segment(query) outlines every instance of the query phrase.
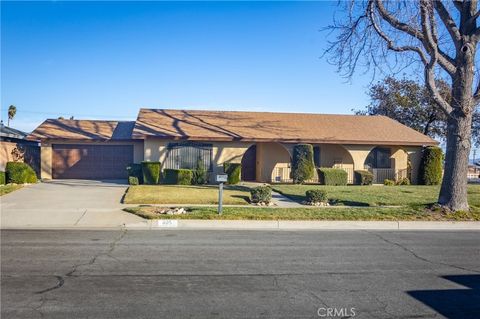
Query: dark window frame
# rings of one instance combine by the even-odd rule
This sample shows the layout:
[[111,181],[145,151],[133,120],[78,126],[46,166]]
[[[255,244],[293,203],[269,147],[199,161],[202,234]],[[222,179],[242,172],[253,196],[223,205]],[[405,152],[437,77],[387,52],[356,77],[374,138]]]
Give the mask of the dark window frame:
[[[379,147],[375,147],[369,154],[366,159],[365,162],[365,166],[367,166],[374,169],[390,169],[392,164],[391,163],[391,149],[389,148]],[[384,156],[383,159],[385,161],[382,161],[382,156]],[[388,160],[388,164],[386,164],[387,162]]]

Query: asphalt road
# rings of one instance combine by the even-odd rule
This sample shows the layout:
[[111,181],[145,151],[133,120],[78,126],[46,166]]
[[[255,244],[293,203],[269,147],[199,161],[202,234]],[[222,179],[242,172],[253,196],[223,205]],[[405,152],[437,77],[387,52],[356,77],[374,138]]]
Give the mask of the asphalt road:
[[307,231],[297,232],[164,230],[152,231],[1,231],[1,318],[321,318],[480,318],[480,232],[421,232]]

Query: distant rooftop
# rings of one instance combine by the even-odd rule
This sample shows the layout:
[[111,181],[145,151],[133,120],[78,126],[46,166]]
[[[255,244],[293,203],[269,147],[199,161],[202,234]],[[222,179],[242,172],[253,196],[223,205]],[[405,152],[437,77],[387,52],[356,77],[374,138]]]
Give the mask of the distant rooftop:
[[5,138],[25,139],[28,134],[22,131],[12,128],[8,126],[4,125],[3,120],[0,124],[0,137]]

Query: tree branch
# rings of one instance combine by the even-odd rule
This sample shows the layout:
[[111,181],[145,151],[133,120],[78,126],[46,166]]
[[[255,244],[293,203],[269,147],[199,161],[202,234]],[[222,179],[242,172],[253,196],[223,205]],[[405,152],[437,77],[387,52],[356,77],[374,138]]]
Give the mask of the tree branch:
[[457,49],[460,47],[461,37],[461,35],[458,27],[448,11],[445,7],[442,1],[434,1],[434,5],[437,12],[446,28],[450,35]]
[[425,54],[420,47],[412,46],[399,46],[395,45],[394,41],[390,38],[388,36],[380,27],[375,19],[374,10],[373,8],[374,4],[373,0],[370,0],[368,7],[368,15],[373,27],[376,32],[387,44],[388,49],[397,52],[402,52],[409,51],[416,52],[419,56],[423,64],[425,65],[429,64]]
[[437,62],[449,75],[453,76],[456,72],[456,68],[454,63],[454,59],[449,56],[438,47],[438,41],[433,41],[433,39],[428,40],[422,32],[423,30],[419,30],[398,20],[390,13],[386,9],[383,4],[383,0],[375,0],[375,7],[377,8],[380,15],[390,26],[400,31],[404,32],[420,41],[429,54],[433,48],[440,54],[437,57]]

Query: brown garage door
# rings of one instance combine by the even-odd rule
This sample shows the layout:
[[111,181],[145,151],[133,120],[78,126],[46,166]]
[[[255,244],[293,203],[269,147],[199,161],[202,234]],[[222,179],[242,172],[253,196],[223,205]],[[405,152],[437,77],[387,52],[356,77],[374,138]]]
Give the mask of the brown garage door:
[[120,179],[127,178],[126,166],[133,161],[133,145],[104,145],[54,144],[52,147],[52,177],[62,179]]

